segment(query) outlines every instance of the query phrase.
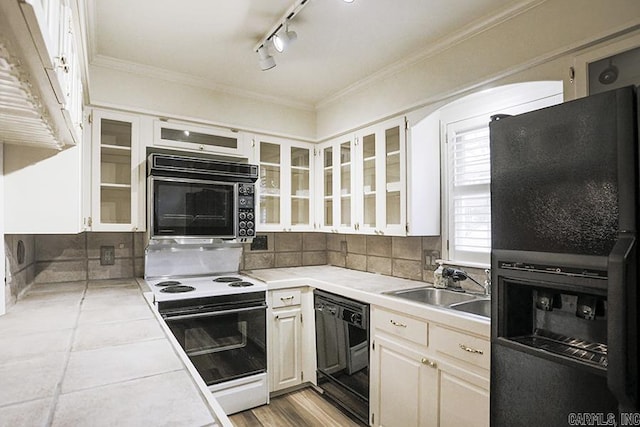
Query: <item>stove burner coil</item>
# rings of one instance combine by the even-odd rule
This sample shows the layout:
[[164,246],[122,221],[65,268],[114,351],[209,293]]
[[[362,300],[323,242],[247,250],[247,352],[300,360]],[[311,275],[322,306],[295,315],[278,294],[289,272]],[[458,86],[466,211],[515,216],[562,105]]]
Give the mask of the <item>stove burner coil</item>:
[[181,283],[181,282],[173,280],[169,280],[167,281],[163,281],[156,284],[155,286],[159,287],[170,286],[180,285]]
[[246,287],[253,286],[253,283],[248,282],[244,281],[236,281],[228,284],[231,287]]
[[170,285],[160,290],[160,292],[169,293],[180,293],[189,292],[195,290],[195,288],[191,286],[181,285]]
[[238,282],[242,280],[242,279],[238,277],[226,276],[222,276],[224,277],[219,277],[212,280],[215,282],[227,283],[234,282]]

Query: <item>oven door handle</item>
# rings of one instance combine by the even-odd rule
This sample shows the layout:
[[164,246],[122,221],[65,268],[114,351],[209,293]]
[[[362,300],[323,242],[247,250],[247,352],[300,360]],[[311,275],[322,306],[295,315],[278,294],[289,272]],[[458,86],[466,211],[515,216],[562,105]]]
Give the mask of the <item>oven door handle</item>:
[[211,317],[219,315],[229,314],[250,311],[259,310],[263,310],[267,308],[266,304],[258,306],[234,309],[215,311],[209,311],[205,312],[179,315],[175,315],[163,316],[167,321],[199,318],[206,317]]

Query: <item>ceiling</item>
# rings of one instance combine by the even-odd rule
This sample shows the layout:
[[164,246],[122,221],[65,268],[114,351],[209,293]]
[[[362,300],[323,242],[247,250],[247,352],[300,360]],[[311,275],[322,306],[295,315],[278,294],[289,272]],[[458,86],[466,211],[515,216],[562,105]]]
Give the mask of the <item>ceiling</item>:
[[297,32],[298,38],[283,54],[271,49],[277,65],[271,70],[261,72],[255,47],[274,27],[293,4],[293,0],[90,0],[88,8],[89,18],[89,59],[91,64],[135,71],[225,91],[311,108],[339,95],[360,81],[375,76],[458,38],[467,36],[481,30],[532,2],[528,0],[355,0],[352,4],[340,0],[309,0],[301,11],[291,20],[290,29]]

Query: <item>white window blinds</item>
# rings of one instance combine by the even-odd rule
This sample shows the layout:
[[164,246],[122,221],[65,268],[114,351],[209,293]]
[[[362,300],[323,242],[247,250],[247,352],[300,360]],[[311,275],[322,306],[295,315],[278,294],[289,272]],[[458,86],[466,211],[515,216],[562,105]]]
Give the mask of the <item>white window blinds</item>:
[[489,133],[488,122],[470,129],[454,131],[449,143],[450,179],[450,222],[452,234],[450,244],[450,250],[455,259],[464,261],[488,263],[491,246],[490,180],[490,158]]

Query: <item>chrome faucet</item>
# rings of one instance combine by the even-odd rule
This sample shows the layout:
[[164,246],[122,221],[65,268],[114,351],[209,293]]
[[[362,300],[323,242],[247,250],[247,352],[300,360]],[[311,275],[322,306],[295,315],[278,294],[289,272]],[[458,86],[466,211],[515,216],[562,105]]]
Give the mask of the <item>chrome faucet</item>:
[[454,290],[463,290],[459,283],[459,282],[467,279],[467,278],[479,286],[483,288],[483,294],[486,296],[490,296],[491,292],[491,282],[490,269],[485,269],[485,273],[486,277],[484,283],[480,283],[472,277],[467,274],[464,270],[447,267],[442,271],[443,278],[447,278],[448,286]]

